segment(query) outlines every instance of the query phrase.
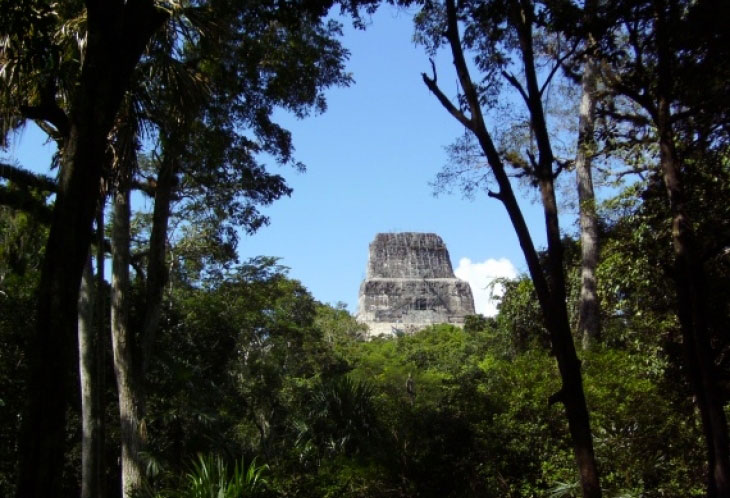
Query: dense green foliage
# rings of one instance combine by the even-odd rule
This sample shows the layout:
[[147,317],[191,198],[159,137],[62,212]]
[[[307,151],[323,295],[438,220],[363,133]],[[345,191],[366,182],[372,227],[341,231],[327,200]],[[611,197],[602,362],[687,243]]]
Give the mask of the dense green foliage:
[[40,255],[45,231],[24,213],[15,213],[6,207],[0,207],[0,281],[0,364],[0,494],[9,495],[14,486],[13,478],[17,452],[15,440],[19,426],[17,408],[23,403],[24,393],[23,375],[25,370],[24,353],[27,337],[33,325],[34,291],[39,275]]
[[[128,68],[130,84],[115,90],[120,100],[102,121],[113,127],[114,140],[101,135],[99,149],[118,151],[126,126],[132,151],[146,130],[155,149],[140,161],[135,180],[149,195],[169,165],[168,192],[176,209],[167,207],[160,242],[164,278],[143,267],[153,258],[146,242],[155,227],[151,213],[139,213],[134,220],[134,277],[129,286],[131,346],[139,353],[150,279],[158,278],[162,305],[148,370],[138,378],[146,407],[138,432],[145,444],[146,482],[142,494],[155,498],[200,497],[578,497],[581,491],[564,404],[550,402],[562,385],[549,330],[550,308],[539,304],[535,284],[551,254],[534,252],[538,272],[506,282],[497,317],[469,316],[463,329],[439,324],[412,335],[366,341],[367,330],[343,308],[320,303],[273,258],[262,257],[238,264],[235,253],[238,230],[252,233],[269,220],[257,209],[291,193],[283,178],[265,170],[266,159],[297,166],[289,133],[271,121],[277,107],[301,117],[325,109],[324,87],[349,84],[338,23],[322,19],[331,2],[222,2],[141,2],[164,19],[137,47],[140,60]],[[730,248],[730,171],[727,119],[727,35],[719,30],[730,11],[716,2],[628,0],[601,4],[602,26],[593,26],[572,2],[470,1],[447,4],[465,30],[462,41],[482,73],[477,104],[495,112],[504,96],[502,77],[520,94],[515,54],[526,47],[525,29],[534,30],[538,73],[565,70],[567,86],[582,63],[587,36],[596,37],[595,55],[604,62],[598,139],[601,153],[637,176],[615,185],[617,195],[599,207],[602,234],[598,273],[602,336],[601,343],[579,356],[602,490],[607,497],[684,497],[712,495],[698,391],[686,374],[691,368],[678,308],[683,288],[676,269],[678,214],[692,221],[692,252],[706,298],[702,303],[712,375],[724,407],[730,397]],[[52,255],[63,268],[68,255],[46,251],[52,210],[43,192],[56,192],[55,205],[84,198],[89,221],[98,201],[90,195],[64,195],[63,184],[2,164],[0,168],[0,496],[15,494],[22,443],[19,433],[28,399],[49,395],[28,383],[39,364],[31,346],[35,325],[59,318],[37,313],[45,256]],[[0,145],[6,146],[9,131],[33,119],[63,148],[69,141],[73,105],[86,102],[77,85],[88,44],[86,2],[2,1],[0,60]],[[64,469],[46,461],[61,496],[78,496],[82,437],[78,391],[61,398],[60,438]],[[106,428],[103,478],[108,497],[119,496],[121,432],[110,351],[107,346],[102,397]],[[580,278],[579,243],[556,230],[561,257],[546,279],[564,278],[568,320],[575,331]],[[434,55],[443,44],[445,6],[427,1],[417,19],[420,39]],[[656,135],[674,147],[684,195],[679,211],[661,170]],[[499,148],[524,148],[526,158],[504,155],[518,177],[534,171],[534,127],[528,126],[511,147],[508,135]],[[62,383],[80,384],[68,336]],[[478,167],[463,187],[475,193],[493,179]],[[662,135],[652,98],[674,113]],[[47,359],[61,354],[46,335],[38,345]],[[457,116],[467,108],[464,93],[446,107]],[[531,26],[515,31],[510,24],[531,10]],[[571,164],[550,160],[547,171],[556,176]],[[68,326],[76,313],[73,299],[64,310]],[[103,305],[109,298],[103,282],[95,292]],[[108,322],[97,318],[99,332],[109,337]],[[458,143],[453,152],[469,155],[470,145]],[[115,174],[101,169],[94,174],[111,181]],[[369,2],[344,2],[353,12]],[[576,44],[561,54],[560,40]],[[539,108],[546,82],[533,104]],[[102,198],[94,182],[89,191]]]
[[[267,489],[276,496],[576,496],[577,480],[562,409],[546,402],[559,384],[554,360],[540,340],[526,344],[507,318],[536,305],[521,283],[509,287],[497,320],[483,320],[484,329],[464,331],[450,326],[436,326],[412,336],[367,342],[358,341],[360,328],[345,311],[317,304],[304,289],[264,261],[243,267],[233,279],[211,289],[179,289],[171,300],[160,350],[165,352],[155,368],[155,397],[150,408],[151,461],[159,474],[150,481],[165,490],[189,464],[190,454],[211,451],[235,459],[237,454],[268,463]],[[688,394],[667,355],[660,353],[660,335],[651,348],[647,337],[639,343],[616,337],[614,344],[584,355],[585,382],[605,488],[613,496],[690,496],[702,494],[702,458],[700,435]],[[415,394],[407,393],[406,382],[411,376]],[[532,324],[531,335],[539,337],[540,324]]]
[[[190,284],[179,280],[168,295],[150,378],[147,424],[149,492],[161,496],[194,496],[194,476],[205,475],[227,486],[253,468],[262,494],[273,496],[330,497],[447,496],[578,496],[577,478],[561,407],[546,402],[560,382],[535,310],[536,304],[528,279],[509,282],[497,318],[472,317],[466,330],[444,325],[399,338],[362,341],[363,329],[344,309],[318,304],[301,284],[288,278],[273,260],[261,258],[248,263],[212,282]],[[609,332],[604,346],[583,355],[585,383],[605,491],[611,496],[701,496],[703,487],[701,438],[690,395],[677,370],[679,360],[671,345],[677,326],[670,309],[653,300],[653,307],[641,304],[666,283],[666,276],[649,268],[655,238],[641,238],[638,229],[627,240],[624,224],[642,217],[642,209],[636,206],[609,231],[603,259],[603,292]],[[3,312],[3,418],[8,421],[16,411],[18,385],[5,352],[20,346],[12,313]],[[9,300],[11,276],[32,289],[34,272],[21,274],[6,267],[2,299]],[[5,466],[0,477],[6,490],[12,481],[12,466]],[[635,270],[613,270],[621,261]],[[609,208],[629,208],[619,199]],[[116,431],[112,425],[109,444],[113,447]],[[255,468],[234,463],[242,457]],[[647,258],[627,257],[634,250]],[[115,455],[110,452],[109,468],[113,469]],[[616,294],[622,288],[633,288],[631,293]],[[414,394],[405,388],[410,376]],[[4,223],[23,221],[6,216]]]

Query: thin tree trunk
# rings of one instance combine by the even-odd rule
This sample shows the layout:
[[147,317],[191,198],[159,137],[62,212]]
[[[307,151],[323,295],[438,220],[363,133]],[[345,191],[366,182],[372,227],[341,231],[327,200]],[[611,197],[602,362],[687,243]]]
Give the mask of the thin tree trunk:
[[94,277],[90,257],[83,273],[80,292],[78,330],[79,356],[79,369],[82,421],[81,464],[81,498],[92,498],[100,496],[103,455],[99,452],[100,446],[99,439],[103,437],[102,428],[101,396],[103,387],[98,384],[99,377],[98,373],[99,363],[97,358],[98,350],[98,344],[102,331],[95,326],[95,303],[104,297],[94,291]]
[[104,212],[106,201],[104,192],[101,204],[98,210],[96,223],[97,229],[96,264],[97,270],[96,277],[96,309],[95,314],[97,331],[95,347],[96,375],[96,384],[98,388],[98,394],[95,398],[98,428],[98,436],[95,440],[94,452],[100,462],[96,466],[98,473],[97,487],[93,488],[91,496],[99,498],[104,498],[106,494],[105,478],[106,470],[105,460],[106,438],[105,409],[106,377],[106,355],[108,350],[107,333],[106,292],[105,269],[105,231]]
[[[146,290],[145,311],[139,348],[134,346],[128,318],[128,302],[130,246],[129,233],[130,210],[129,197],[130,184],[128,176],[121,180],[115,199],[112,243],[113,265],[112,304],[112,332],[114,340],[114,362],[118,388],[122,445],[122,497],[127,498],[140,488],[144,473],[144,467],[140,453],[145,447],[145,380],[155,334],[159,323],[164,287],[167,280],[167,269],[165,263],[166,241],[171,199],[176,177],[174,161],[164,160],[158,175],[150,240]],[[120,167],[125,170],[121,175],[129,175],[130,164],[136,164],[135,150],[128,150],[130,156],[123,159]]]
[[81,450],[81,498],[88,498],[92,496],[91,490],[96,474],[94,467],[93,443],[95,435],[95,420],[92,413],[94,404],[93,399],[95,391],[94,381],[95,377],[94,346],[94,314],[93,271],[90,258],[83,272],[79,298],[78,313],[79,378],[80,382],[82,431]]
[[116,198],[113,238],[114,272],[119,272],[119,285],[115,276],[113,303],[119,298],[119,319],[112,324],[114,334],[119,336],[119,354],[115,351],[115,369],[119,391],[120,421],[122,425],[122,491],[125,498],[138,490],[142,483],[144,465],[141,459],[141,452],[145,445],[145,391],[146,373],[153,344],[161,313],[163,294],[167,276],[165,260],[167,232],[172,192],[176,177],[175,161],[168,159],[163,160],[158,173],[149,248],[149,258],[147,270],[145,308],[139,342],[133,346],[133,336],[129,328],[126,299],[122,296],[128,292],[129,280],[129,224],[130,214],[129,197],[131,172],[136,169],[136,130],[120,129],[123,137],[120,142],[121,153],[118,165],[122,177]]
[[[114,195],[114,204],[112,234],[112,272],[111,321],[114,368],[117,385],[120,421],[122,497],[129,498],[142,486],[143,468],[140,453],[143,447],[142,428],[141,422],[143,409],[137,396],[139,383],[134,371],[134,350],[133,335],[129,327],[129,273],[130,251],[130,205],[129,178],[122,178]],[[128,171],[123,171],[122,176],[130,175]]]
[[582,78],[582,91],[579,115],[578,149],[576,157],[576,175],[579,205],[581,252],[581,285],[577,331],[582,340],[583,349],[588,350],[600,340],[600,303],[597,293],[597,285],[596,270],[598,263],[599,242],[598,237],[598,225],[594,191],[593,187],[591,158],[596,149],[594,133],[596,77],[596,69],[592,56],[588,55],[584,64],[584,72]]
[[582,383],[581,365],[576,352],[567,311],[566,286],[563,265],[564,256],[559,226],[558,208],[555,195],[553,167],[554,159],[536,73],[533,48],[532,29],[534,13],[532,2],[514,0],[512,10],[512,22],[517,30],[524,68],[527,106],[538,149],[538,158],[534,167],[540,190],[545,220],[548,249],[548,276],[549,298],[540,300],[541,309],[548,329],[561,376],[562,384],[560,391],[551,397],[550,402],[561,401],[565,407],[584,498],[600,498],[602,494],[594,451],[589,415]]
[[550,403],[562,402],[565,407],[584,498],[600,498],[602,494],[594,451],[589,415],[582,383],[581,365],[577,355],[571,332],[566,303],[565,283],[563,269],[563,249],[560,237],[557,206],[552,176],[540,182],[547,228],[550,289],[549,301],[540,301],[541,308],[551,338],[552,350],[556,357],[562,381],[561,389],[550,398]]

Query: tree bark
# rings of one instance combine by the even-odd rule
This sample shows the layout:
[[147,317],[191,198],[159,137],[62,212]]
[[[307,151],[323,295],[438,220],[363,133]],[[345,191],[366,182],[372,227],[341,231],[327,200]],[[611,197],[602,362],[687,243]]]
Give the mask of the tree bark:
[[111,321],[114,368],[117,386],[120,422],[122,498],[130,498],[141,486],[144,473],[140,452],[143,448],[142,419],[143,408],[139,398],[139,381],[134,370],[134,338],[129,326],[129,273],[130,251],[130,210],[129,171],[123,171],[120,176],[127,177],[120,180],[114,195],[114,204],[112,234],[112,274]]
[[96,467],[99,473],[97,489],[92,488],[92,497],[104,498],[106,494],[105,478],[106,472],[105,460],[106,438],[105,407],[106,377],[106,356],[109,346],[107,339],[107,326],[106,301],[107,297],[105,275],[105,250],[106,246],[104,212],[106,191],[102,195],[102,201],[97,214],[96,224],[97,228],[96,263],[97,270],[96,279],[96,309],[95,313],[97,330],[97,336],[95,356],[96,366],[96,383],[98,387],[98,395],[95,399],[98,404],[98,427],[99,435],[95,441],[95,453],[100,461]]
[[103,436],[103,406],[101,400],[104,387],[99,384],[99,368],[103,365],[98,361],[99,343],[104,329],[97,328],[95,319],[96,303],[104,297],[96,291],[91,262],[90,258],[83,272],[80,292],[78,330],[79,356],[79,369],[82,421],[81,464],[81,498],[103,497],[102,490],[103,457],[101,440]]
[[168,276],[165,261],[168,224],[172,194],[176,178],[175,161],[164,159],[158,174],[149,247],[149,258],[147,270],[145,308],[139,347],[135,347],[134,336],[129,327],[128,306],[130,247],[130,230],[129,223],[131,212],[129,200],[132,164],[136,164],[136,157],[129,157],[130,163],[119,164],[121,178],[115,198],[112,238],[112,329],[115,375],[117,380],[122,444],[121,466],[123,498],[131,497],[139,490],[143,482],[144,470],[141,453],[146,443],[145,424],[146,376],[155,335],[159,324],[164,288]]
[[592,55],[587,55],[584,64],[584,70],[581,83],[582,91],[579,115],[578,147],[575,164],[579,206],[581,253],[581,284],[577,331],[582,340],[583,349],[587,350],[600,341],[600,303],[597,293],[596,269],[598,264],[599,242],[595,196],[593,187],[591,158],[596,149],[594,134],[596,78],[596,70]]
[[108,134],[132,72],[151,36],[166,19],[166,15],[157,10],[152,0],[87,0],[87,28],[88,42],[82,70],[70,108],[68,134],[64,141],[59,185],[39,284],[36,328],[27,351],[29,377],[27,382],[29,397],[21,424],[19,469],[16,496],[20,498],[45,498],[58,495],[65,452],[66,407],[70,400],[70,373],[74,368],[77,333],[77,310],[81,277],[91,241],[91,229],[99,198],[99,188]]

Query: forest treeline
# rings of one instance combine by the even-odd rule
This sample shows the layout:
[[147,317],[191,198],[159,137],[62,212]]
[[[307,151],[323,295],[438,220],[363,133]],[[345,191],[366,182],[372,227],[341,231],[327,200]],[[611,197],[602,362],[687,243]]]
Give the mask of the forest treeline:
[[[58,145],[51,176],[35,174],[7,160],[0,164],[0,493],[15,497],[338,496],[563,496],[730,497],[730,447],[727,424],[728,376],[729,165],[730,6],[720,0],[660,0],[584,1],[477,0],[398,3],[414,14],[415,39],[428,55],[449,52],[453,67],[431,66],[421,79],[445,113],[464,127],[435,186],[490,197],[504,206],[526,260],[527,274],[504,285],[498,317],[471,316],[463,329],[438,325],[412,336],[364,341],[365,331],[342,307],[320,304],[272,258],[237,261],[237,236],[270,222],[258,209],[292,193],[283,178],[266,169],[271,162],[298,168],[289,132],[272,120],[276,108],[302,117],[326,110],[325,90],[350,84],[339,23],[328,15],[340,11],[361,28],[377,2],[329,2],[94,0],[62,2],[0,0],[0,112],[3,148],[31,120]],[[537,248],[518,201],[523,194],[538,199],[544,215],[546,248]],[[566,199],[575,199],[578,215],[576,236],[560,228]],[[610,200],[597,202],[595,179],[610,187]],[[147,196],[151,210],[136,210],[131,194]],[[445,74],[459,83],[453,96],[441,86]]]
[[[257,259],[203,284],[177,279],[166,295],[147,386],[145,473],[142,496],[169,497],[194,496],[193,477],[214,488],[219,484],[217,458],[227,466],[229,484],[236,464],[259,471],[255,486],[244,480],[245,494],[223,496],[349,496],[358,497],[581,496],[564,413],[547,400],[559,387],[559,377],[532,284],[527,276],[508,283],[496,318],[470,317],[464,330],[448,325],[435,326],[411,336],[363,341],[365,331],[344,308],[320,304],[270,259]],[[671,281],[661,268],[661,251],[669,251],[668,234],[634,197],[609,206],[622,220],[605,231],[600,276],[604,326],[601,346],[581,353],[584,382],[604,491],[607,496],[704,496],[705,461],[701,426],[691,392],[684,377],[680,334],[673,306]],[[45,229],[18,213],[10,219],[17,228],[5,254],[19,273],[5,273],[2,320],[3,358],[0,374],[3,386],[1,481],[4,494],[12,493],[16,468],[18,416],[25,396],[23,342],[32,329],[33,290],[37,280]],[[103,457],[103,480],[107,496],[118,496],[121,489],[119,451],[120,427],[114,383],[108,384],[104,396],[106,445]],[[69,409],[65,440],[68,449],[58,496],[78,496],[81,462],[80,408],[77,401]],[[580,267],[576,242],[567,240],[571,316],[576,317]],[[711,308],[722,318],[728,297],[718,292]],[[137,284],[133,285],[132,310],[143,306],[144,297]],[[727,288],[727,269],[712,276],[713,285]],[[105,377],[113,380],[111,351],[106,352]],[[206,483],[198,456],[205,459],[211,481]],[[406,386],[412,378],[412,395]]]

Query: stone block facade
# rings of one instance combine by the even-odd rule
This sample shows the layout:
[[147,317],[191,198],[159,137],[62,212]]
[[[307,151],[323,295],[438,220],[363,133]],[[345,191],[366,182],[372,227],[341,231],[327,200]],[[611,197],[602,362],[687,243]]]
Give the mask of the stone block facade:
[[448,252],[442,239],[437,234],[407,232],[403,233],[379,233],[370,245],[367,275],[360,288],[358,320],[368,325],[371,337],[383,335],[387,336],[399,333],[412,333],[433,324],[444,323],[463,325],[466,316],[475,313],[472,293],[469,284],[455,277]]

